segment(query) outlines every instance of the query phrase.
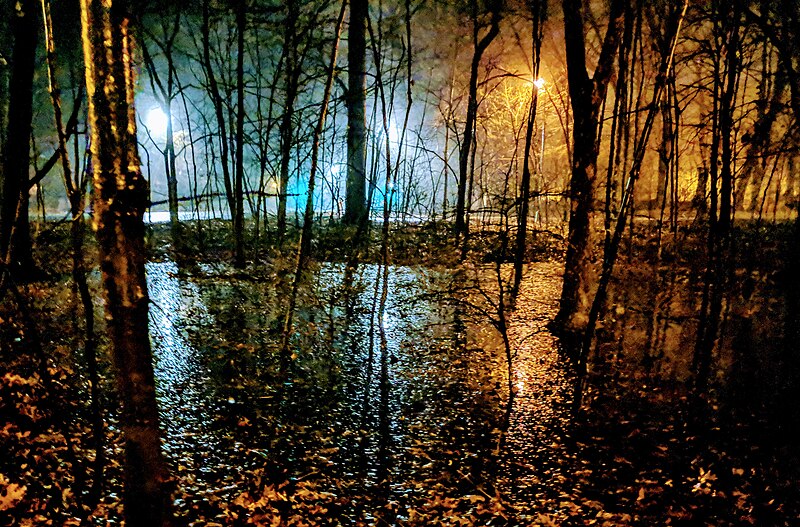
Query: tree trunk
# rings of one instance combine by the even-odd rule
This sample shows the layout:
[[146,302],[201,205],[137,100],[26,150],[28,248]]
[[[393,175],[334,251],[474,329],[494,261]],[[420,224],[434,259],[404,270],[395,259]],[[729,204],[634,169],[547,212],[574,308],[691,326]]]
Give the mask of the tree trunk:
[[124,2],[82,0],[81,5],[92,158],[94,175],[95,222],[106,305],[106,311],[118,392],[122,407],[120,421],[125,443],[125,484],[123,499],[126,524],[131,527],[151,527],[171,524],[169,481],[160,446],[160,436],[151,349],[148,337],[148,296],[145,274],[143,214],[148,204],[147,185],[141,174],[137,147],[132,60],[130,17]]
[[30,271],[33,266],[30,232],[28,220],[30,145],[32,115],[32,95],[36,50],[39,30],[38,5],[34,0],[22,0],[16,3],[15,12],[10,15],[10,23],[14,41],[9,89],[9,108],[3,164],[2,199],[0,206],[0,258],[7,259],[17,271]]
[[732,5],[728,4],[724,9],[733,11],[723,16],[729,16],[728,37],[726,44],[725,85],[720,102],[720,125],[721,153],[719,219],[718,223],[720,239],[726,238],[732,227],[732,215],[733,167],[734,161],[733,157],[734,115],[740,68],[739,60],[740,50],[740,32],[741,0],[733,0]]
[[167,199],[173,249],[178,254],[183,253],[182,234],[179,215],[179,202],[176,163],[175,142],[173,123],[172,101],[176,94],[175,90],[176,76],[173,53],[174,43],[180,28],[181,12],[179,6],[175,12],[173,21],[169,24],[165,18],[162,22],[163,40],[158,42],[153,34],[147,32],[151,39],[155,41],[163,53],[166,61],[166,83],[164,83],[148,50],[147,45],[143,43],[142,48],[143,59],[154,95],[161,109],[166,117],[166,127],[164,131],[164,142],[163,157],[167,187]]
[[236,202],[234,198],[233,185],[230,174],[228,138],[227,127],[223,109],[223,101],[211,59],[210,52],[210,0],[203,0],[203,22],[201,27],[203,50],[203,65],[206,78],[208,82],[208,87],[214,107],[218,130],[218,137],[220,144],[220,162],[222,169],[226,199],[232,219],[235,216]]
[[[7,135],[7,117],[9,92],[8,94],[9,65],[3,56],[0,65],[0,197],[2,197],[2,184],[4,178],[3,174],[4,155]],[[0,18],[0,49],[10,49],[9,41],[10,37],[9,22],[7,16]]]
[[[67,142],[69,138],[66,127],[75,128],[79,109],[83,100],[83,83],[79,86],[73,105],[73,112],[65,128],[61,100],[61,91],[56,79],[56,51],[49,0],[42,0],[42,9],[44,20],[46,51],[46,60],[48,69],[49,91],[54,112],[55,126],[58,138],[58,152],[61,162],[64,186],[70,205],[71,220],[70,225],[70,233],[73,281],[78,290],[84,319],[84,359],[87,367],[90,386],[90,405],[92,429],[92,446],[95,452],[93,467],[93,482],[88,500],[90,507],[94,507],[99,500],[103,484],[103,474],[105,462],[103,418],[99,395],[99,375],[97,362],[93,299],[88,284],[84,245],[86,226],[83,212],[86,194],[86,182],[79,170],[79,159],[76,155],[77,166],[73,169],[69,155]],[[75,134],[76,153],[77,155],[78,134]]]
[[244,164],[243,156],[245,111],[244,106],[244,35],[246,27],[246,18],[247,0],[238,0],[236,15],[237,33],[237,65],[236,74],[237,82],[236,86],[237,96],[236,131],[236,147],[235,156],[236,160],[234,189],[235,207],[235,213],[233,219],[233,225],[235,244],[234,267],[241,268],[245,267],[244,246],[244,221],[243,200]]
[[586,67],[586,50],[581,2],[577,0],[562,0],[569,88],[573,118],[573,142],[570,188],[570,210],[568,240],[564,276],[559,311],[553,324],[558,330],[582,330],[588,319],[588,296],[592,281],[591,248],[591,219],[593,208],[595,175],[599,148],[597,133],[602,104],[605,99],[608,84],[612,76],[613,63],[622,28],[623,1],[614,0],[611,6],[609,23],[593,78],[589,77]]
[[[674,131],[672,119],[672,108],[668,97],[664,97],[661,103],[661,135],[658,150],[659,165],[656,196],[653,205],[656,211],[663,210],[667,197],[667,189],[669,185],[670,175],[672,172],[672,163],[674,155]],[[659,227],[661,224],[661,217],[659,220]]]
[[350,4],[350,14],[348,36],[348,87],[346,100],[348,117],[347,138],[347,155],[348,167],[346,187],[346,197],[344,223],[348,225],[361,225],[367,221],[369,206],[366,202],[366,75],[365,71],[367,18],[369,5],[368,0],[353,0]]
[[661,63],[648,112],[641,133],[636,139],[632,163],[625,186],[613,235],[604,248],[602,268],[595,294],[592,300],[578,358],[574,405],[576,409],[580,408],[583,381],[587,370],[587,365],[596,325],[606,301],[606,295],[612,275],[628,214],[633,215],[633,200],[636,182],[639,177],[654,121],[670,74],[675,48],[688,5],[689,0],[684,0],[684,5],[679,14],[673,12],[669,17],[668,33],[671,33],[669,51],[661,57]]
[[166,168],[168,195],[168,203],[170,222],[172,229],[173,238],[173,243],[179,243],[179,230],[178,226],[180,221],[179,217],[178,196],[177,180],[174,138],[174,133],[172,121],[172,102],[169,98],[166,100],[165,111],[167,119],[165,138],[165,145],[164,160]]
[[280,168],[278,194],[277,228],[278,240],[282,241],[286,226],[286,210],[288,198],[288,187],[290,172],[290,163],[294,138],[293,118],[298,87],[300,71],[297,61],[297,45],[295,37],[298,13],[297,14],[297,2],[288,2],[288,11],[285,23],[285,31],[284,48],[286,56],[286,65],[285,69],[286,79],[286,88],[284,110],[280,126]]
[[545,8],[541,1],[531,2],[530,7],[533,20],[532,31],[532,72],[533,76],[531,90],[531,97],[527,122],[523,158],[523,165],[522,178],[520,184],[520,203],[517,221],[518,227],[515,242],[514,273],[514,280],[512,290],[512,301],[516,298],[522,279],[522,270],[526,249],[527,227],[529,208],[531,172],[530,167],[530,155],[533,139],[534,127],[537,111],[539,87],[536,83],[539,77],[540,52],[543,33],[543,25],[545,13]]
[[281,346],[281,364],[285,374],[292,356],[289,351],[290,340],[292,332],[293,318],[299,289],[299,285],[310,252],[313,222],[313,195],[315,187],[321,139],[323,135],[328,108],[334,81],[340,38],[347,2],[343,0],[336,26],[335,37],[331,54],[319,117],[314,132],[312,142],[311,163],[308,184],[308,191],[300,240],[298,246],[294,280],[285,318]]
[[473,148],[475,123],[477,115],[478,104],[477,97],[478,71],[483,54],[494,39],[499,33],[499,24],[501,17],[498,5],[493,3],[489,29],[483,37],[479,39],[479,34],[481,27],[478,20],[477,3],[474,1],[472,14],[474,50],[470,68],[470,74],[468,92],[467,111],[464,130],[459,152],[459,176],[457,192],[456,214],[454,228],[456,236],[456,241],[458,245],[461,236],[466,236],[468,230],[467,217],[467,192],[470,178],[469,159]]
[[707,389],[710,378],[713,352],[717,338],[728,280],[725,266],[730,264],[730,233],[732,228],[733,152],[732,137],[734,133],[734,109],[740,72],[739,55],[740,51],[741,3],[737,0],[730,6],[726,5],[715,13],[715,24],[722,24],[719,28],[726,35],[723,47],[717,50],[720,63],[725,56],[724,68],[714,91],[719,94],[713,118],[715,124],[711,152],[711,210],[707,244],[708,259],[693,364],[697,394],[702,395]]

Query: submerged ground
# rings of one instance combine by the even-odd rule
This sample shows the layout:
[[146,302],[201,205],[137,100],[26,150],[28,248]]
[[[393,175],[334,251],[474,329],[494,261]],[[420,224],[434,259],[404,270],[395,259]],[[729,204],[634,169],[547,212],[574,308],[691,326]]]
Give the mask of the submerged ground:
[[[509,405],[508,365],[490,302],[497,297],[495,273],[507,274],[506,267],[469,262],[461,271],[439,266],[321,263],[311,269],[300,299],[290,369],[284,375],[276,358],[287,282],[286,264],[276,259],[242,274],[215,258],[181,263],[155,256],[147,266],[151,304],[151,328],[166,453],[175,481],[175,510],[182,525],[794,525],[799,513],[796,456],[775,423],[754,411],[728,411],[723,396],[699,407],[687,391],[680,351],[691,338],[693,292],[680,272],[644,277],[644,268],[629,266],[612,294],[613,315],[599,333],[605,362],[598,365],[582,412],[572,409],[574,381],[568,350],[548,331],[560,290],[561,263],[549,258],[529,265],[507,329],[512,352],[511,385],[515,396]],[[29,300],[27,315],[10,302],[3,310],[0,404],[4,424],[0,437],[6,455],[0,462],[0,525],[106,525],[120,522],[121,448],[110,376],[103,375],[106,463],[97,504],[89,497],[95,481],[87,379],[74,294],[66,278],[20,287]],[[46,368],[29,347],[35,336],[42,342]]]

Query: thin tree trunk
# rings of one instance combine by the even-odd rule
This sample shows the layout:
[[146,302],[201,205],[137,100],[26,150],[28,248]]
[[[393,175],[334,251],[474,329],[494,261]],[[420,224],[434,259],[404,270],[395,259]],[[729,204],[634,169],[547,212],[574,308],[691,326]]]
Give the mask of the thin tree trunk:
[[298,13],[296,2],[288,2],[288,12],[285,22],[285,36],[284,47],[286,58],[285,74],[286,78],[284,110],[280,126],[280,147],[281,151],[278,193],[277,232],[279,243],[284,237],[286,225],[286,212],[288,187],[290,172],[290,163],[294,138],[293,120],[299,81],[299,77],[301,72],[297,63],[297,44],[295,37]]
[[501,17],[499,6],[493,5],[488,31],[479,39],[480,26],[478,21],[477,2],[472,2],[473,39],[474,47],[473,56],[471,62],[465,125],[459,152],[459,176],[457,192],[456,214],[454,228],[456,236],[456,245],[460,245],[460,236],[466,237],[469,227],[467,221],[467,192],[470,179],[470,155],[473,150],[475,123],[477,115],[478,103],[477,99],[478,71],[483,54],[491,43],[499,33],[499,25]]
[[368,0],[352,0],[350,7],[350,15],[348,35],[348,87],[346,99],[348,119],[347,134],[347,174],[344,224],[362,226],[368,219],[368,211],[369,205],[366,200],[366,77],[365,71],[367,18],[369,5]]
[[532,28],[532,75],[531,96],[526,128],[523,158],[522,177],[520,184],[520,203],[517,222],[518,226],[515,242],[514,272],[513,285],[511,292],[512,303],[516,297],[522,280],[522,271],[527,245],[527,229],[529,209],[531,178],[531,153],[538,102],[538,86],[541,42],[543,37],[543,26],[546,9],[544,2],[538,0],[531,3],[530,7],[533,21]]
[[246,28],[246,20],[247,0],[238,0],[236,15],[237,35],[237,57],[236,78],[237,106],[236,121],[235,180],[234,185],[235,213],[233,219],[233,225],[235,244],[234,267],[241,268],[245,267],[244,242],[244,202],[243,193],[244,171],[243,147],[244,143],[244,122],[245,118],[244,99],[244,36]]
[[[711,370],[712,355],[718,333],[727,278],[725,267],[730,246],[730,232],[732,228],[733,153],[731,136],[735,133],[733,115],[740,70],[738,55],[740,51],[741,3],[736,0],[731,11],[727,5],[717,12],[717,16],[723,17],[721,30],[724,34],[725,65],[723,69],[723,75],[718,84],[719,94],[719,104],[715,106],[714,120],[716,124],[712,147],[712,207],[707,244],[708,258],[698,332],[693,363],[697,396],[706,392]],[[719,195],[717,195],[717,179],[719,183]],[[718,205],[719,214],[715,216]]]
[[[94,325],[94,306],[87,279],[87,269],[84,257],[85,221],[83,212],[85,201],[86,179],[71,167],[67,144],[68,138],[63,119],[60,91],[56,77],[56,54],[49,0],[42,0],[49,85],[49,91],[54,112],[55,125],[58,139],[58,151],[61,162],[64,186],[69,200],[72,219],[70,223],[70,236],[72,256],[72,278],[78,290],[84,319],[84,357],[88,371],[90,387],[90,407],[92,431],[92,445],[95,451],[95,457],[93,465],[93,482],[89,498],[89,506],[94,507],[99,500],[104,481],[103,474],[105,462],[103,417],[99,397],[99,378],[96,351],[96,339]],[[75,127],[79,107],[83,99],[83,84],[81,83],[74,101],[73,113],[67,125]],[[75,134],[76,145],[75,154],[78,155],[77,141],[79,136]]]
[[740,32],[741,0],[733,0],[730,4],[726,4],[725,9],[732,9],[732,13],[724,15],[730,17],[726,46],[725,85],[720,103],[721,166],[720,177],[720,206],[718,226],[720,237],[727,237],[732,225],[733,160],[734,118],[736,95],[740,70],[739,58],[740,52]]
[[167,186],[167,198],[173,248],[177,254],[182,254],[182,235],[179,214],[175,144],[172,103],[175,95],[176,73],[174,65],[173,52],[175,40],[179,32],[181,19],[181,10],[177,8],[171,23],[164,19],[161,24],[163,41],[158,40],[155,35],[145,30],[145,32],[161,51],[166,61],[166,83],[162,79],[146,44],[142,44],[142,54],[152,90],[158,102],[160,108],[166,117],[166,127],[164,131],[164,148],[162,152]]
[[220,163],[222,168],[224,185],[228,207],[232,218],[236,215],[236,202],[234,198],[234,190],[230,173],[228,136],[226,122],[223,110],[223,100],[210,55],[210,0],[203,0],[203,22],[201,27],[202,37],[203,66],[215,112],[218,129],[218,138],[220,145]]
[[605,193],[604,216],[605,246],[609,244],[612,236],[611,229],[613,216],[617,211],[617,193],[618,175],[620,168],[626,166],[630,129],[628,116],[629,94],[629,82],[633,80],[635,61],[629,60],[631,50],[634,45],[634,30],[640,28],[635,19],[632,5],[629,3],[625,6],[623,32],[617,58],[618,72],[615,88],[615,96],[611,130]]
[[312,144],[311,162],[308,185],[308,191],[304,214],[304,220],[298,247],[295,274],[284,323],[281,347],[281,358],[282,368],[285,373],[291,358],[289,347],[292,331],[293,319],[301,277],[306,267],[311,245],[314,205],[313,196],[318,168],[319,151],[321,141],[324,131],[328,107],[334,82],[341,30],[348,0],[343,0],[336,26],[334,42],[328,69],[319,118],[315,127]]

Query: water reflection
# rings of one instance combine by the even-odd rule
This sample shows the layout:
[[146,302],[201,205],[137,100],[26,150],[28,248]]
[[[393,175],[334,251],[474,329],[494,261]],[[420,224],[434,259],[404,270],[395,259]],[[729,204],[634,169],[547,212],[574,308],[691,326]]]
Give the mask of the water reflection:
[[[503,404],[499,381],[503,379],[502,354],[483,327],[472,323],[443,297],[432,294],[443,274],[409,267],[389,266],[383,284],[383,269],[375,265],[322,264],[304,292],[295,322],[293,376],[288,384],[277,377],[277,350],[282,298],[272,280],[242,279],[221,265],[202,267],[190,278],[171,262],[154,262],[147,267],[152,302],[151,335],[157,363],[158,395],[166,430],[165,446],[183,484],[220,496],[235,492],[235,482],[314,478],[323,489],[338,495],[346,490],[355,515],[367,521],[402,521],[403,512],[432,501],[434,493],[456,496],[493,488],[495,478],[510,467],[523,489],[549,476],[538,459],[543,445],[553,441],[553,429],[562,426],[563,413],[551,403],[565,382],[552,337],[542,331],[559,292],[556,266],[536,265],[526,280],[511,331],[517,351],[516,382],[518,389],[502,466],[494,463]],[[512,486],[512,491],[524,499],[525,493]]]
[[225,462],[219,451],[220,437],[210,426],[221,405],[207,388],[209,376],[199,359],[198,351],[190,342],[189,332],[213,323],[203,300],[198,285],[180,276],[178,267],[173,261],[148,263],[146,269],[151,304],[150,315],[150,334],[155,360],[155,372],[157,383],[157,396],[161,414],[165,451],[180,476],[186,476],[188,483],[193,485],[200,481],[217,485],[224,484],[212,476],[213,468]]
[[561,455],[568,455],[566,441],[570,425],[569,401],[572,393],[568,369],[559,353],[556,339],[546,328],[546,324],[555,316],[561,283],[559,266],[553,264],[539,263],[529,267],[519,293],[515,311],[509,323],[509,336],[515,350],[514,381],[517,391],[509,422],[504,463],[509,479],[508,483],[512,496],[523,505],[529,501],[544,502],[546,493],[554,501],[558,500],[559,484],[564,481],[563,466],[556,458]]

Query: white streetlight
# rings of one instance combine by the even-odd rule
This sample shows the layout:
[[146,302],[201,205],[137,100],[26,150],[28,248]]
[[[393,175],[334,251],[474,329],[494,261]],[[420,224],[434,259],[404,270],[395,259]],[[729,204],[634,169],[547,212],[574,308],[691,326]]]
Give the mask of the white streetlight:
[[159,107],[153,107],[148,112],[145,119],[145,125],[152,134],[161,137],[165,136],[169,118],[163,110]]

